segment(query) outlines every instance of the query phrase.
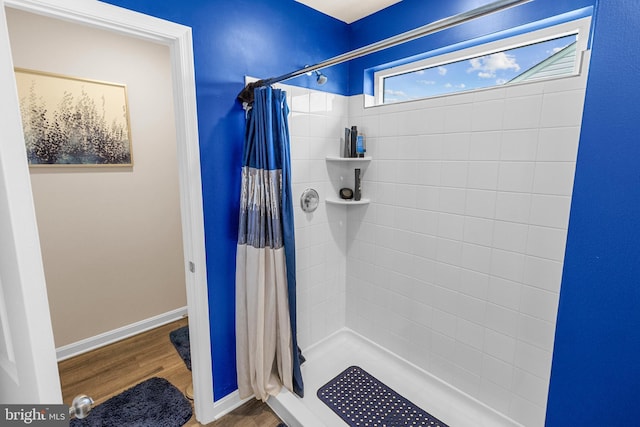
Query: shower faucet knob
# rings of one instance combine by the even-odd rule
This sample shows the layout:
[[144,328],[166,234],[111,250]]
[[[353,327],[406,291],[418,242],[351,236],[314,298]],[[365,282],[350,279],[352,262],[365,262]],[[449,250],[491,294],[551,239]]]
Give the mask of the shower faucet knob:
[[319,202],[319,196],[316,190],[309,188],[304,190],[302,194],[300,199],[301,207],[303,211],[309,213],[313,212],[317,209]]

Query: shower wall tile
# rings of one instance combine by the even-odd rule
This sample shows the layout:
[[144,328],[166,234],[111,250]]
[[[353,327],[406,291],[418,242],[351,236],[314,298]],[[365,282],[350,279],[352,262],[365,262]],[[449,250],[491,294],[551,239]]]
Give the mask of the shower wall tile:
[[494,221],[489,219],[480,218],[469,216],[464,216],[464,225],[463,240],[466,242],[486,246],[491,246],[494,233]]
[[451,133],[444,133],[439,136],[442,142],[441,149],[441,160],[458,161],[468,160],[470,145],[470,133],[466,132],[455,132]]
[[364,109],[361,95],[348,100],[349,122],[365,132],[372,161],[362,183],[372,204],[347,210],[346,325],[526,426],[543,426],[553,343],[585,84],[584,76],[550,82],[538,82]]
[[502,191],[513,192],[531,193],[533,185],[535,168],[535,164],[531,162],[501,162],[499,169],[498,190]]
[[489,281],[488,297],[487,298],[489,302],[514,310],[518,310],[520,302],[520,297],[522,285],[520,283],[501,278],[494,276],[490,276]]
[[469,160],[476,161],[480,161],[484,160],[489,161],[494,160],[492,161],[500,160],[501,154],[502,131],[492,131],[490,132],[473,132],[470,136],[470,143]]
[[460,272],[460,281],[457,290],[463,294],[486,301],[487,299],[489,284],[489,275],[464,268]]
[[469,103],[460,104],[444,107],[444,132],[447,134],[452,134],[462,132],[468,132],[472,130],[472,116],[473,104]]
[[500,165],[498,162],[470,161],[466,166],[468,169],[467,184],[467,188],[489,190],[496,189],[497,187]]
[[454,370],[454,378],[452,384],[459,389],[468,394],[473,395],[477,395],[479,391],[481,382],[481,377],[470,372],[460,367],[460,364],[456,363]]
[[514,366],[526,371],[543,379],[549,378],[551,367],[552,356],[551,352],[543,350],[535,346],[519,341],[517,346],[515,362]]
[[[541,127],[552,127],[575,126],[579,126],[582,118],[582,105],[584,98],[584,92],[581,90],[574,90],[572,91],[563,91],[548,93],[544,94],[544,101],[542,106]],[[581,108],[575,108],[576,105]]]
[[525,260],[523,283],[537,288],[557,293],[559,294],[562,271],[562,262],[531,256],[527,256]]
[[493,240],[492,244],[494,248],[515,252],[523,253],[526,251],[527,239],[529,228],[528,224],[521,224],[503,221],[496,221],[494,225]]
[[515,338],[499,332],[487,328],[485,332],[484,351],[485,353],[512,365],[515,358],[515,351],[517,342]]
[[513,281],[521,282],[523,278],[525,261],[525,255],[520,253],[506,251],[494,248],[492,249],[491,268],[490,275]]
[[479,393],[480,399],[495,410],[504,414],[508,414],[511,395],[507,388],[501,387],[486,379],[486,375],[482,377],[481,384],[481,388]]
[[473,272],[482,273],[489,273],[491,268],[491,247],[465,243],[462,246],[462,257],[460,265],[465,268]]
[[504,131],[502,135],[502,142],[500,155],[500,159],[504,161],[535,161],[539,142],[539,129],[526,129],[524,130],[516,130]]
[[[480,103],[481,100],[476,97],[473,105],[472,118],[472,131],[477,132],[496,130],[500,130],[502,127],[502,123],[504,112],[504,99],[489,100]],[[491,93],[494,91],[484,91],[484,93]]]
[[289,92],[291,97],[290,106],[291,111],[297,113],[310,113],[310,95],[309,91],[302,88],[292,87],[287,87],[288,92]]
[[514,369],[513,390],[520,396],[540,406],[544,406],[546,403],[546,397],[549,384],[540,378],[530,374],[528,372],[518,369]]
[[505,101],[505,113],[503,119],[503,129],[507,130],[516,129],[536,129],[539,127],[543,98],[542,94],[537,96],[507,98]]
[[[303,350],[346,325],[346,259],[347,219],[345,210],[324,203],[325,198],[339,187],[339,179],[325,159],[329,155],[338,155],[340,150],[340,138],[348,121],[347,116],[349,101],[347,97],[283,85],[288,94],[288,100],[290,109],[289,124],[291,143],[292,186],[296,241],[297,311],[299,344]],[[303,190],[310,187],[319,191],[321,202],[315,213],[303,213],[297,200]]]
[[519,313],[516,311],[494,304],[490,303],[486,305],[486,315],[484,323],[489,328],[493,330],[512,337],[517,337],[517,321]]
[[553,347],[554,329],[554,323],[545,321],[537,318],[525,315],[521,315],[518,319],[518,339],[548,351],[552,351]]
[[482,375],[490,381],[504,389],[510,389],[513,382],[514,374],[514,366],[499,359],[486,354],[484,353],[482,361]]
[[544,425],[545,415],[544,410],[545,406],[539,406],[526,399],[516,394],[511,397],[509,410],[507,414],[516,421],[522,423],[523,425],[540,426]]
[[478,350],[482,350],[484,345],[484,339],[485,329],[481,325],[458,318],[457,321],[456,340],[472,347]]
[[465,209],[464,214],[470,217],[478,217],[482,218],[493,219],[495,214],[496,208],[497,193],[495,191],[483,190],[478,190],[468,189],[466,192]]
[[533,192],[537,194],[561,195],[570,196],[573,188],[573,179],[575,172],[575,162],[537,162],[533,188]]
[[438,209],[443,212],[455,214],[463,214],[465,211],[466,197],[466,193],[464,189],[460,188],[441,187],[439,190]]
[[567,233],[566,230],[546,227],[539,227],[531,225],[529,228],[529,232],[527,238],[527,246],[526,253],[529,255],[550,259],[558,261],[562,261],[564,257],[564,245]]
[[535,225],[567,229],[568,225],[571,197],[567,196],[541,195],[532,195],[531,208],[529,223]]
[[570,127],[550,128],[540,129],[539,134],[538,148],[536,158],[539,161],[562,161],[575,162],[580,131],[580,126]]
[[555,322],[556,320],[558,305],[557,295],[555,293],[528,286],[522,286],[519,308],[519,312],[548,322]]

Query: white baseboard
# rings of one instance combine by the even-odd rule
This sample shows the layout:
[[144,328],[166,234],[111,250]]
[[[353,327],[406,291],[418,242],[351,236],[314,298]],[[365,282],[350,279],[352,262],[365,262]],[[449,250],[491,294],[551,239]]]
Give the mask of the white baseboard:
[[[214,402],[215,413],[213,421],[218,420],[235,409],[239,407],[250,400],[256,398],[252,396],[244,399],[240,399],[238,390],[235,391],[224,397]],[[202,423],[199,419],[198,421]]]
[[140,333],[163,325],[185,317],[187,314],[187,307],[183,307],[128,325],[73,343],[60,347],[56,349],[57,360],[61,361],[79,355]]

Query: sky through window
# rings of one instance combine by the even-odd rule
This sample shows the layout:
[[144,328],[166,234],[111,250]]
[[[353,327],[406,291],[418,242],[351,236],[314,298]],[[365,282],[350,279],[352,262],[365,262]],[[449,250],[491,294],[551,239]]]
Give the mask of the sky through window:
[[383,103],[389,103],[405,101],[464,91],[508,84],[512,80],[576,42],[577,38],[576,34],[566,36],[463,60],[440,65],[384,78],[384,94]]

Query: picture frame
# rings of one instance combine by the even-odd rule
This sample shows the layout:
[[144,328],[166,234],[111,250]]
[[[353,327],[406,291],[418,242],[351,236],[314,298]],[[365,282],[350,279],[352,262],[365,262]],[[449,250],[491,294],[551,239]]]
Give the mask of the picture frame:
[[14,68],[19,98],[28,162],[31,167],[71,166],[90,167],[133,167],[133,157],[127,91],[126,85],[20,68]]

